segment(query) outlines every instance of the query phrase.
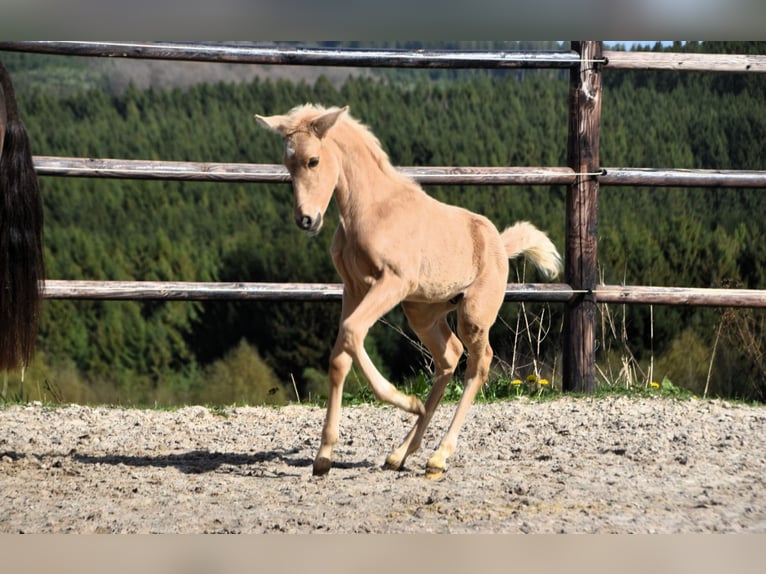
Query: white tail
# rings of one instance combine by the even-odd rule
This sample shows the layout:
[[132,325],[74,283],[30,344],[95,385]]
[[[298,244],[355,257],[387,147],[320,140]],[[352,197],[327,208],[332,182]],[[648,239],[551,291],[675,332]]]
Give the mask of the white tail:
[[548,279],[554,279],[562,270],[561,258],[555,246],[545,233],[527,221],[522,221],[506,229],[500,234],[508,257],[512,259],[522,254],[533,263]]

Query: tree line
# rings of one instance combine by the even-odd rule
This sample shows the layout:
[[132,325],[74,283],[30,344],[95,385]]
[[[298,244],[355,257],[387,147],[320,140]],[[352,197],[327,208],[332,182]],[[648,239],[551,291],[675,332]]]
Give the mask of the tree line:
[[[37,155],[197,161],[278,163],[282,156],[280,139],[255,125],[253,114],[282,113],[303,102],[351,106],[351,113],[371,127],[396,165],[566,166],[567,80],[558,73],[436,75],[411,71],[350,78],[339,86],[322,77],[314,83],[261,80],[237,84],[202,84],[186,89],[134,89],[115,95],[99,86],[59,93],[39,83],[19,92],[21,110]],[[37,359],[28,372],[27,389],[40,384],[64,399],[136,403],[274,401],[321,395],[326,362],[336,332],[339,307],[337,303],[47,301],[43,307]],[[47,272],[49,279],[338,282],[328,253],[335,213],[330,210],[327,228],[315,238],[305,237],[292,222],[292,196],[288,184],[213,183],[42,177]],[[604,282],[647,285],[766,288],[763,190],[742,189],[601,188],[599,208],[599,263]],[[732,169],[766,169],[763,146],[766,135],[766,82],[759,76],[605,71],[600,152],[603,166]],[[723,318],[721,310],[634,306],[604,316],[620,317],[610,342],[600,345],[601,372],[608,373],[615,353],[629,353],[640,366],[657,356],[656,367],[675,382],[695,389],[702,383],[698,359],[692,369],[688,357],[709,357]],[[501,227],[526,218],[545,230],[564,251],[565,186],[429,186],[426,191],[438,198],[483,213]],[[508,303],[491,335],[501,370],[514,377],[533,367],[557,376],[562,307],[554,305],[521,305]],[[368,351],[396,383],[428,371],[428,359],[413,341],[401,313],[394,311],[372,330]],[[731,344],[719,345],[714,365],[713,392],[759,399],[758,367],[743,355],[730,314]],[[690,43],[672,49],[727,51],[762,50],[762,42],[741,45]],[[40,72],[29,59],[1,54],[13,73]],[[513,266],[511,279],[540,280],[520,262]],[[546,333],[541,352],[519,340]],[[749,327],[757,336],[761,314],[755,313]]]

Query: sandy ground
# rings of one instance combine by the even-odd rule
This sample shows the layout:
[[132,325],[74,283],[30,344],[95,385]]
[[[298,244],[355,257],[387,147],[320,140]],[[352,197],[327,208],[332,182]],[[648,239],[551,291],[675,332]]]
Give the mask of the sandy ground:
[[715,401],[617,397],[596,399],[566,397],[546,402],[523,400],[473,406],[456,453],[441,480],[424,478],[425,462],[443,434],[455,405],[442,405],[425,437],[424,450],[411,456],[402,472],[381,469],[387,452],[399,443],[412,423],[411,416],[383,406],[344,407],[334,466],[327,477],[312,478],[311,467],[324,415],[322,408],[295,405],[282,408],[232,408],[217,412],[195,406],[170,412],[99,407],[8,406],[0,409],[0,533],[305,533],[309,532],[436,533],[629,533],[766,532],[766,408]]

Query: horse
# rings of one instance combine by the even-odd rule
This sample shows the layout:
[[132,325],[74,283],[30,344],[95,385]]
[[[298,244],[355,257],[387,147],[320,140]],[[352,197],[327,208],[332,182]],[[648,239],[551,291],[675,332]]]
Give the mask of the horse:
[[[339,437],[339,419],[344,381],[354,362],[370,385],[375,398],[418,416],[414,425],[399,447],[387,455],[384,468],[401,470],[407,457],[420,448],[421,440],[466,347],[467,355],[464,389],[448,429],[439,446],[426,463],[426,477],[439,478],[456,448],[459,433],[474,397],[487,379],[493,354],[488,335],[504,300],[510,259],[523,254],[548,278],[553,279],[561,272],[561,258],[550,238],[526,220],[500,232],[485,216],[433,199],[413,180],[396,171],[374,133],[348,113],[349,106],[327,108],[309,103],[291,109],[286,115],[254,116],[258,123],[284,138],[283,162],[291,177],[294,196],[294,219],[299,228],[312,235],[320,232],[330,200],[334,195],[340,218],[331,246],[332,261],[343,282],[341,318],[329,365],[329,394],[321,442],[313,464],[313,474],[319,476],[329,473],[333,449]],[[411,328],[430,353],[434,364],[434,379],[424,405],[418,397],[402,393],[377,370],[364,348],[365,336],[376,321],[400,303]],[[457,335],[449,328],[447,314],[457,311]]]
[[34,351],[41,297],[41,287],[44,276],[43,245],[43,209],[38,180],[34,169],[28,132],[20,118],[14,90],[6,67],[0,61],[0,371],[10,370],[28,365]]

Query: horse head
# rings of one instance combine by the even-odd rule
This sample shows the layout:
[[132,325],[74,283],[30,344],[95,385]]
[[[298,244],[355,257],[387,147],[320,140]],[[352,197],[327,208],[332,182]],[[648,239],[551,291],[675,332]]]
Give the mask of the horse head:
[[333,147],[326,136],[342,115],[347,111],[349,107],[325,109],[308,105],[293,109],[286,115],[278,115],[265,117],[258,115],[254,116],[260,124],[282,135],[284,139],[284,149],[283,162],[291,176],[294,193],[294,217],[297,225],[305,231],[314,234],[320,230],[324,215],[336,186],[340,175],[340,162],[333,151]]

